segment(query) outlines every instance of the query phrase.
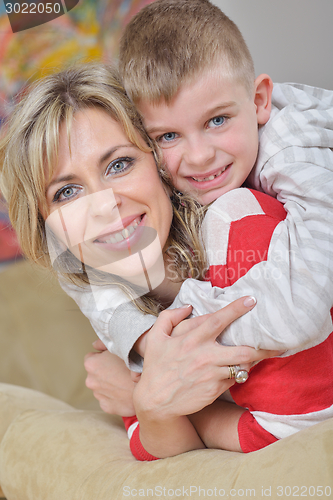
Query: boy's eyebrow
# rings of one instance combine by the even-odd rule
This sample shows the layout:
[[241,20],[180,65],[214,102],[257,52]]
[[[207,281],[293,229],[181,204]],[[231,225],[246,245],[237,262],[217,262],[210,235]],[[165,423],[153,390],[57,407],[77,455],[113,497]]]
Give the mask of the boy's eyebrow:
[[[122,148],[136,147],[133,143],[130,143],[126,144],[118,145],[105,152],[99,159],[98,161],[98,165],[100,168],[102,164],[119,149]],[[64,176],[55,178],[47,187],[47,192],[52,185],[59,184],[59,183],[71,181],[75,179],[74,175],[69,174],[69,175]]]
[[216,116],[216,113],[219,113],[224,112],[229,108],[236,106],[237,106],[237,102],[233,101],[228,102],[219,104],[218,104],[215,106],[213,106],[205,112],[204,116],[209,116],[207,117],[214,115]]
[[238,104],[234,101],[228,101],[230,102],[223,103],[213,107],[210,112],[212,112],[218,110],[223,110],[227,108],[232,107]]
[[[205,112],[205,116],[210,116],[216,113],[222,112],[229,108],[237,105],[238,104],[234,101],[218,104]],[[165,130],[171,130],[170,127],[167,127],[162,124],[154,127],[146,127],[146,132],[147,130],[148,135]]]

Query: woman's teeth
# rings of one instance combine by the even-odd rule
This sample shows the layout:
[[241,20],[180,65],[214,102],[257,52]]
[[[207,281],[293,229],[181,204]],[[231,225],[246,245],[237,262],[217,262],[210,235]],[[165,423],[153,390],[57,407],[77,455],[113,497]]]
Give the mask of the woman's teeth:
[[192,177],[192,179],[198,182],[203,182],[210,181],[214,179],[219,176],[226,170],[227,166],[226,166],[215,174],[205,178],[198,178]]
[[131,224],[121,231],[114,233],[108,237],[102,240],[96,240],[102,243],[117,243],[122,241],[127,238],[132,234],[133,234],[137,227],[140,223],[142,219],[141,217],[137,217]]

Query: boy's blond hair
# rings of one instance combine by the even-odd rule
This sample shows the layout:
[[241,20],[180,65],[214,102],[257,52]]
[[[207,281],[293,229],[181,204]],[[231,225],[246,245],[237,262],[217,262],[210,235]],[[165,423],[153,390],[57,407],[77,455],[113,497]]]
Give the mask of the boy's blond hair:
[[151,102],[159,102],[162,98],[167,104],[173,98],[183,83],[188,83],[201,76],[203,71],[217,67],[222,76],[231,77],[244,84],[250,95],[253,91],[255,78],[253,61],[245,42],[237,26],[217,7],[208,0],[157,0],[141,10],[128,24],[121,39],[119,67],[127,93],[136,104],[142,99]]

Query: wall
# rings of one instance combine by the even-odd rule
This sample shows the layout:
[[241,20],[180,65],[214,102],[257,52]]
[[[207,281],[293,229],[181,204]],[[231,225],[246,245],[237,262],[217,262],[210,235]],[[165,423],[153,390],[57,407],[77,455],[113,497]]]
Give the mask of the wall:
[[248,45],[254,59],[256,74],[268,73],[275,82],[293,82],[304,83],[333,90],[333,0],[282,0],[276,1],[268,0],[211,0],[217,5],[238,25]]

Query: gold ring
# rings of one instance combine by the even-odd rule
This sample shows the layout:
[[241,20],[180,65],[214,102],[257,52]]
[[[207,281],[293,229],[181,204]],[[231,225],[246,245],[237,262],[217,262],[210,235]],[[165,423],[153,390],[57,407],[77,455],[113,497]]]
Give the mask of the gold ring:
[[232,365],[230,365],[228,366],[229,370],[229,377],[227,378],[231,379],[235,378],[236,374],[236,371],[234,366]]

